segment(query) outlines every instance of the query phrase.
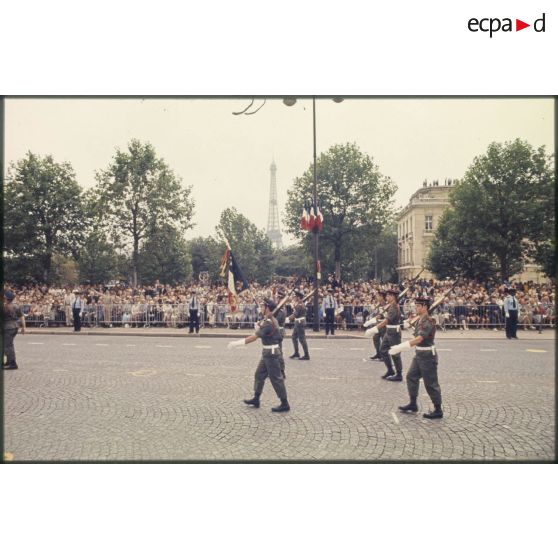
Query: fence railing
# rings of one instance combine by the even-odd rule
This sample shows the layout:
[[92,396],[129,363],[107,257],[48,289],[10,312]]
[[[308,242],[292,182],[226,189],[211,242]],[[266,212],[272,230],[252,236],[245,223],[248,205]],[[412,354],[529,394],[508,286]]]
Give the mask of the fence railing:
[[[161,327],[182,328],[190,326],[190,316],[188,304],[161,305],[141,304],[91,304],[84,308],[82,314],[82,327]],[[499,329],[504,327],[505,321],[503,309],[493,305],[481,306],[454,306],[447,309],[435,310],[433,315],[440,330],[453,329]],[[228,304],[203,304],[199,311],[200,328],[211,328],[215,327],[236,329],[252,328],[255,322],[262,317],[256,304],[241,304],[233,311]],[[26,317],[26,324],[31,327],[44,327],[71,326],[73,321],[71,308],[58,305],[23,305],[22,309]],[[345,305],[335,313],[335,322],[338,328],[347,330],[360,329],[372,311],[371,305]],[[555,323],[554,309],[550,309],[544,314],[519,312],[519,327],[538,329],[554,327]],[[313,307],[307,305],[307,327],[313,327]],[[320,325],[326,321],[320,308]],[[292,308],[289,304],[285,306],[287,314],[291,314]],[[288,321],[285,327],[293,327]]]

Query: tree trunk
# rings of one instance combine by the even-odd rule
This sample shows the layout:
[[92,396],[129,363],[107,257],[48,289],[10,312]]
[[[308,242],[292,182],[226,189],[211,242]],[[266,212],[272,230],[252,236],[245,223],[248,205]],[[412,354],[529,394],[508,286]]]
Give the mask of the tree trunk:
[[340,261],[341,253],[340,245],[336,243],[335,246],[334,258],[335,260],[335,276],[338,282],[341,278],[341,265]]
[[132,279],[134,287],[137,287],[138,281],[138,277],[139,255],[139,240],[136,236],[134,239],[133,258],[133,275]]
[[50,278],[51,266],[52,254],[48,253],[44,256],[44,259],[43,280],[45,284],[50,285]]

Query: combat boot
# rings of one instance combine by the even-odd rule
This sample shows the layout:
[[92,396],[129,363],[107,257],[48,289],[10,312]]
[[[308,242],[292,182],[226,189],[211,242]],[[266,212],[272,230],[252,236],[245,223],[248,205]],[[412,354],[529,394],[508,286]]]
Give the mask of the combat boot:
[[260,406],[260,400],[259,396],[255,395],[253,398],[248,400],[248,399],[243,400],[243,401],[245,404],[254,406],[255,408],[259,408]]
[[402,375],[403,374],[398,373],[396,374],[386,378],[388,381],[395,382],[400,382],[403,380]]
[[272,410],[274,412],[285,412],[290,410],[290,407],[288,402],[287,399],[281,399],[281,403],[278,407],[273,407]]
[[384,379],[388,379],[390,377],[395,375],[394,371],[393,370],[389,370],[380,378]]
[[299,353],[295,353],[288,357],[291,359],[300,358],[300,357]]
[[400,406],[398,407],[400,411],[406,413],[410,412],[414,413],[418,412],[418,408],[416,402],[417,401],[411,400],[412,401],[408,404],[404,406]]
[[18,367],[16,363],[9,363],[3,365],[2,368],[6,370],[14,370],[18,369]]
[[443,412],[441,406],[442,405],[435,405],[434,411],[428,413],[424,413],[422,417],[429,419],[434,419],[443,418]]
[[381,356],[379,354],[375,354],[375,355],[370,357],[370,360],[381,360]]
[[303,357],[299,357],[299,360],[310,360],[310,359],[309,355],[304,355]]

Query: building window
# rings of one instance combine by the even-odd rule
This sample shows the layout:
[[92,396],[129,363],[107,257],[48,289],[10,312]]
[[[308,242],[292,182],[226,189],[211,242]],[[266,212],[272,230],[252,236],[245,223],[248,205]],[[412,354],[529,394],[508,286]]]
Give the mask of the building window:
[[432,231],[433,229],[433,216],[431,215],[426,215],[425,218],[425,231]]

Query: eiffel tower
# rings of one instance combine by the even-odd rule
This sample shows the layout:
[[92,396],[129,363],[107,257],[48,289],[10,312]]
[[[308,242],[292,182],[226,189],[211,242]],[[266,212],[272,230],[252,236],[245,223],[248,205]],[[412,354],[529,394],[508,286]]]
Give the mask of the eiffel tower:
[[278,209],[277,198],[276,173],[276,167],[274,159],[270,167],[271,174],[270,189],[269,208],[267,230],[267,234],[275,247],[276,248],[281,249],[283,245],[282,242],[282,237],[280,229],[279,213]]

